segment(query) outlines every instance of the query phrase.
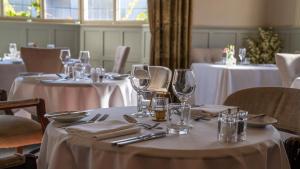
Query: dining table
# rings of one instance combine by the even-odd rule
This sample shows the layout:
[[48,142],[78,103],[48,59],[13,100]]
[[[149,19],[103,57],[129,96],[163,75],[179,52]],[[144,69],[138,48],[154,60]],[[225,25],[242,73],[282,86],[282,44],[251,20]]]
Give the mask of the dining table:
[[[258,128],[247,127],[247,136],[246,140],[235,143],[222,143],[217,140],[218,123],[217,118],[207,121],[191,121],[192,127],[187,135],[167,134],[166,137],[130,144],[119,147],[112,144],[113,141],[141,135],[147,133],[152,133],[160,131],[166,131],[166,126],[167,122],[160,122],[160,129],[147,130],[143,129],[138,133],[113,138],[103,139],[99,139],[91,137],[83,137],[79,135],[69,133],[66,128],[62,128],[59,122],[53,121],[49,124],[44,134],[38,160],[38,169],[97,169],[101,168],[106,169],[151,169],[155,168],[174,169],[234,169],[288,169],[290,168],[286,153],[279,133],[276,128],[270,125]],[[85,117],[87,120],[91,118],[96,114],[107,114],[110,116],[104,121],[108,122],[113,120],[126,121],[122,118],[124,114],[130,115],[136,111],[136,106],[128,106],[126,107],[102,108],[88,111],[89,115]],[[149,123],[153,123],[152,117],[138,119],[139,122]]]
[[[109,79],[105,79],[101,82],[94,83],[89,79],[79,79],[81,80],[65,79],[60,77],[56,74],[38,74],[34,75],[26,75],[17,77],[14,81],[9,92],[8,96],[8,100],[18,100],[36,98],[40,98],[44,99],[47,112],[53,112],[76,111],[84,110],[89,109],[101,108],[136,105],[136,93],[133,89],[131,85],[130,80],[127,78],[115,80]],[[32,109],[28,109],[29,112]]]
[[263,64],[235,65],[214,64],[200,63],[193,63],[191,66],[195,76],[196,86],[194,94],[192,100],[193,104],[197,105],[208,104],[222,104],[228,96],[237,91],[244,89],[256,87],[281,87],[281,81],[278,69],[276,65],[272,64]]
[[293,88],[300,89],[300,77],[298,77],[294,79],[290,87]]
[[3,61],[0,61],[0,81],[1,79],[0,85],[0,89],[4,89],[5,91],[9,92],[11,86],[15,78],[21,73],[26,71],[25,65],[21,62],[15,62],[7,60]]

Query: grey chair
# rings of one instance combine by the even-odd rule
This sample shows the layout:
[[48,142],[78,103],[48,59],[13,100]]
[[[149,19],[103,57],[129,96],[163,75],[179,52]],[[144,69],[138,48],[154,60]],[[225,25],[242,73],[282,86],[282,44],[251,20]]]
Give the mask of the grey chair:
[[126,46],[118,46],[116,50],[115,57],[114,65],[112,71],[112,72],[117,73],[124,73],[124,71],[127,59],[130,51],[130,47]]

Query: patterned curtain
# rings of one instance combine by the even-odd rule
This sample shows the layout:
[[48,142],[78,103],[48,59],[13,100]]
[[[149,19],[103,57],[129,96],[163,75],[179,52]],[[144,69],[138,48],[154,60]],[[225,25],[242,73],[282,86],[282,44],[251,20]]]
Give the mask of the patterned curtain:
[[164,66],[168,67],[172,70],[179,68],[188,68],[189,64],[190,35],[191,29],[192,2],[193,0],[148,0],[148,11],[150,28],[151,36],[151,44],[150,63],[151,65]]

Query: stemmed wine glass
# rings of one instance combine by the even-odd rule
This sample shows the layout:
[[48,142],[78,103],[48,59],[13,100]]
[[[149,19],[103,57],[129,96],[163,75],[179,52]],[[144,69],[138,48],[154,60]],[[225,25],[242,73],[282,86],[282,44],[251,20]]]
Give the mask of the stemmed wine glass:
[[245,59],[246,55],[246,49],[244,48],[240,48],[239,50],[239,54],[240,62],[243,63]]
[[[188,102],[189,98],[191,97],[195,90],[196,85],[195,80],[194,74],[192,70],[188,69],[175,69],[175,70],[172,83],[172,88],[174,92],[177,97],[181,102],[181,107],[184,111],[185,110],[181,116],[180,117],[180,128],[188,128],[192,126],[192,125],[189,124],[190,114],[190,105]],[[185,119],[188,119],[186,123],[185,120]]]
[[60,58],[64,66],[64,74],[68,76],[69,73],[67,71],[67,66],[69,65],[67,65],[71,58],[71,54],[69,49],[62,49],[60,52]]
[[90,55],[89,51],[80,51],[79,60],[80,60],[82,64],[86,65],[89,64],[90,60]]
[[14,57],[17,51],[17,44],[15,43],[11,43],[10,42],[9,47],[10,55],[11,53]]
[[148,88],[150,84],[151,78],[149,70],[149,65],[139,64],[137,65],[132,65],[131,76],[130,74],[130,79],[132,86],[137,93],[137,112],[133,114],[132,115],[138,118],[145,117],[149,116],[148,115],[148,114],[142,111],[142,107],[141,103],[143,98],[142,93],[144,91]]

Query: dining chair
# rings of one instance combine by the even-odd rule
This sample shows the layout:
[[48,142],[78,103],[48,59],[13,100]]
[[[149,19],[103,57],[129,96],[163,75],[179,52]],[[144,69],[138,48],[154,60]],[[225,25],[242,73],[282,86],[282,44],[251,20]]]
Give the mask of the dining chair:
[[294,79],[300,76],[300,54],[293,54],[281,53],[277,53],[275,57],[277,68],[278,66],[280,76],[281,78],[283,87],[290,87]]
[[161,66],[149,66],[149,69],[151,77],[150,86],[149,84],[148,90],[152,91],[156,91],[167,92],[172,78],[172,72],[169,68]]
[[[0,101],[7,101],[7,92],[5,90],[1,89],[0,90]],[[7,115],[13,115],[13,112],[10,110],[4,110],[4,113]]]
[[285,150],[286,150],[289,161],[291,168],[292,169],[299,169],[300,167],[300,138],[299,136],[297,137],[293,137],[289,138],[284,142]]
[[47,48],[35,48],[21,47],[20,52],[21,58],[22,58],[25,65],[27,71],[30,72],[34,72],[53,73],[58,73],[62,72],[63,65],[60,59],[60,52],[61,48],[51,48],[53,49]]
[[276,118],[279,122],[273,126],[278,128],[281,132],[282,137],[289,137],[295,134],[300,134],[300,90],[298,89],[277,87],[258,87],[256,88],[250,88],[238,91],[228,96],[224,103],[224,105],[232,106],[236,106],[243,110],[247,111],[251,114],[265,114],[272,117]]
[[114,64],[112,71],[112,72],[117,73],[124,73],[125,65],[126,65],[126,61],[128,57],[130,51],[130,47],[126,46],[118,46],[116,50]]
[[222,60],[223,50],[222,48],[192,48],[190,54],[190,66],[193,63],[213,63],[218,62]]
[[45,105],[44,100],[40,99],[26,99],[28,100],[8,101],[0,101],[0,110],[6,110],[23,108],[30,107],[36,107],[36,110],[38,122],[30,119],[25,118],[12,115],[0,115],[0,148],[16,148],[18,153],[22,153],[23,147],[29,145],[37,144],[41,143],[42,136],[45,129],[49,122],[44,116],[45,112]]

